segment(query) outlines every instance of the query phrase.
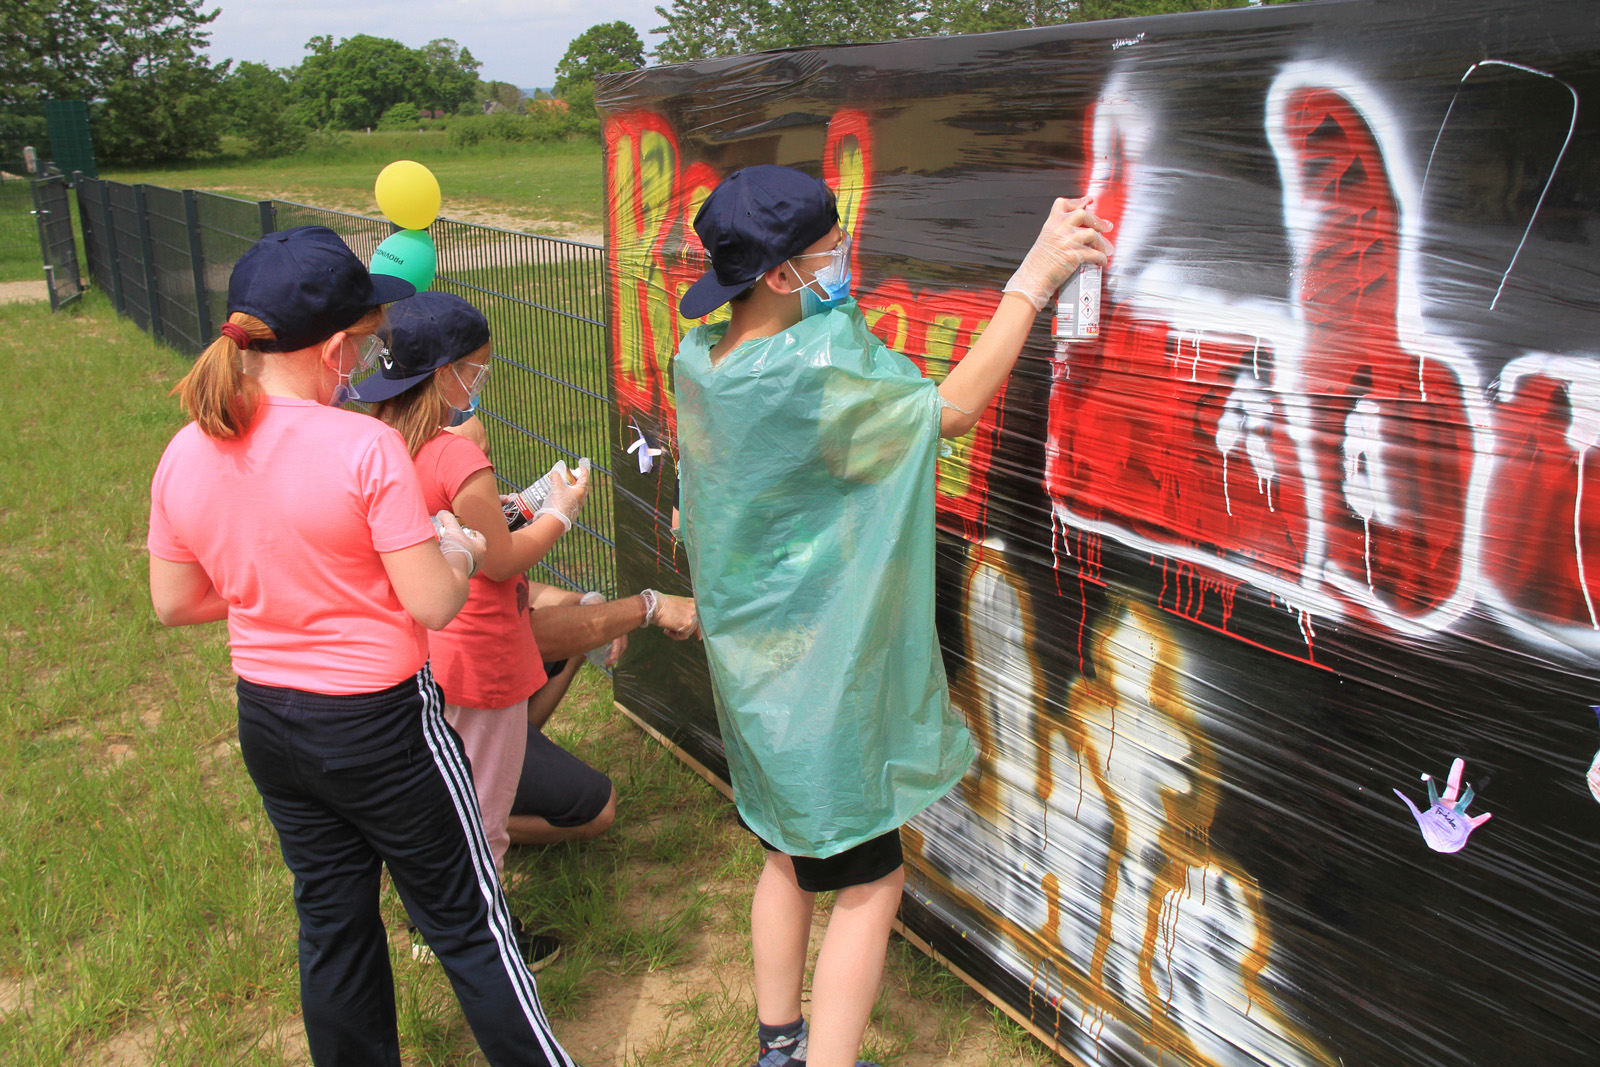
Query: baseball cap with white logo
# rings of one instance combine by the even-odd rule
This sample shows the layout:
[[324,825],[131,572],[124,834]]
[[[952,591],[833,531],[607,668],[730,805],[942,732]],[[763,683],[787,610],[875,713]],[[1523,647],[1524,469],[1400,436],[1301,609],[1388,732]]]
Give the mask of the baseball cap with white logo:
[[387,346],[382,355],[380,369],[356,385],[352,398],[365,403],[372,403],[392,398],[421,383],[437,369],[470,355],[490,343],[490,328],[485,316],[464,299],[449,293],[426,291],[393,304],[388,308],[385,338]]

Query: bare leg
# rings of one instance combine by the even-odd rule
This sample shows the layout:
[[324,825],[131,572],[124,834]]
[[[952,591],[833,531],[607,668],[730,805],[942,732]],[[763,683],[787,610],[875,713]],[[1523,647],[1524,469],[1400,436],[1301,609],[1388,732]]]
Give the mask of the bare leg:
[[614,786],[608,801],[602,812],[589,822],[573,827],[556,827],[540,816],[512,815],[507,818],[507,828],[510,842],[519,845],[545,845],[587,840],[597,837],[611,826],[614,820],[617,801],[617,795]]
[[854,1067],[864,1032],[879,990],[892,923],[897,912],[905,877],[903,866],[875,882],[843,889],[838,894],[816,964],[812,989],[812,1012],[807,1067]]
[[528,709],[528,720],[531,725],[542,728],[566,693],[584,661],[583,655],[576,655],[568,658],[566,665],[561,672],[547,679],[546,683],[529,698]]
[[751,922],[756,995],[759,1021],[770,1026],[783,1026],[801,1018],[801,994],[815,895],[799,888],[791,859],[780,853],[768,852],[764,869],[758,881],[752,905]]

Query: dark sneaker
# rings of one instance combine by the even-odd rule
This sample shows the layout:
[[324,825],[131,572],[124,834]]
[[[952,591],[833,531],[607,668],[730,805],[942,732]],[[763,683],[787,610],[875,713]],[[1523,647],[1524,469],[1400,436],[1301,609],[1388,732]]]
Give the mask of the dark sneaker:
[[514,939],[520,954],[531,973],[536,973],[557,959],[561,951],[561,942],[557,936],[544,933],[533,934],[527,931],[519,918],[512,916],[512,922]]

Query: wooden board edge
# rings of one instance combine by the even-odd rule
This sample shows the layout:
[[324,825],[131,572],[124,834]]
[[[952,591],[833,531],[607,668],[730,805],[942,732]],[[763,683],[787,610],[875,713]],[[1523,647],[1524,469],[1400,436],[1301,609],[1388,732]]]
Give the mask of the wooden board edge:
[[695,758],[662,733],[620,702],[613,700],[614,707],[648,735],[657,741],[732,802],[733,794],[731,786],[713,773]]

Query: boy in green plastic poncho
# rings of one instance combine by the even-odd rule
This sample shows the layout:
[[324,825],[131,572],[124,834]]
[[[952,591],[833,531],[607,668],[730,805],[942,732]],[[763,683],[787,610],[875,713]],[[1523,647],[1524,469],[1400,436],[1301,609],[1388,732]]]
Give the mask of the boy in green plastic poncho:
[[[957,784],[975,755],[971,739],[949,700],[934,625],[934,491],[938,438],[968,433],[1008,377],[1038,312],[1082,263],[1104,263],[1112,249],[1085,201],[1057,201],[984,334],[938,386],[872,336],[850,293],[850,238],[840,229],[833,194],[823,182],[788,167],[754,166],[730,174],[707,199],[694,223],[714,267],[684,294],[680,311],[696,319],[731,301],[731,322],[697,327],[685,337],[674,359],[683,528],[706,645],[720,725],[740,816],[769,852],[751,910],[761,1067],[852,1067],[876,993],[904,879],[899,827]],[[801,1015],[801,992],[815,892],[839,893],[815,967],[810,1034]]]

